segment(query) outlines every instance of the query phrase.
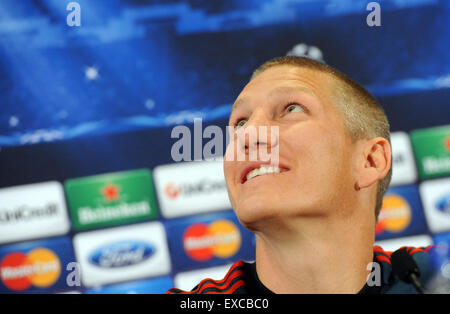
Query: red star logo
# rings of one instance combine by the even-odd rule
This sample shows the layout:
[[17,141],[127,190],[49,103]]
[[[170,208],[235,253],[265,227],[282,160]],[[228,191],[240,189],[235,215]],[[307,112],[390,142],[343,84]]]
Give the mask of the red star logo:
[[107,202],[115,201],[119,200],[120,187],[118,186],[113,185],[112,183],[108,183],[101,191],[102,195],[104,196],[104,200]]
[[444,145],[448,153],[450,153],[450,136],[448,137],[444,140]]

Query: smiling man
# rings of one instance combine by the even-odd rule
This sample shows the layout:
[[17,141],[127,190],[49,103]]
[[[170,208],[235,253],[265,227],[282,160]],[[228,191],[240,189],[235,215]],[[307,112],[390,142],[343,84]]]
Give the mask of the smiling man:
[[[359,293],[416,292],[413,286],[402,282],[392,274],[390,254],[374,244],[376,220],[381,207],[383,196],[391,179],[391,151],[388,120],[376,100],[360,85],[331,67],[307,58],[295,57],[282,57],[268,61],[257,69],[234,103],[229,122],[235,131],[233,140],[228,147],[224,165],[225,177],[231,204],[242,225],[256,234],[256,263],[236,262],[222,281],[206,279],[187,293]],[[255,161],[249,157],[256,150],[277,151],[276,160],[262,161],[257,152]],[[426,248],[409,248],[409,252],[420,266],[425,263]],[[252,137],[246,135],[247,130],[258,129],[265,126],[268,133],[276,129],[277,136]],[[369,285],[367,281],[373,269],[378,270],[379,284]],[[168,293],[183,293],[177,289],[170,289]],[[239,152],[245,156],[245,160],[237,158]],[[380,267],[371,267],[375,261]]]

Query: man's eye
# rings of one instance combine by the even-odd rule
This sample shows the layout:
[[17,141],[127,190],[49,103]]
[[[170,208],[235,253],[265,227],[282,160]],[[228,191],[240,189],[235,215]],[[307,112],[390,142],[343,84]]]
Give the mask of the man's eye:
[[235,125],[236,128],[239,128],[244,126],[247,121],[246,119],[240,119],[240,121],[239,119]]
[[305,112],[305,110],[301,105],[293,103],[294,104],[290,104],[285,108],[285,112],[287,113],[298,112]]

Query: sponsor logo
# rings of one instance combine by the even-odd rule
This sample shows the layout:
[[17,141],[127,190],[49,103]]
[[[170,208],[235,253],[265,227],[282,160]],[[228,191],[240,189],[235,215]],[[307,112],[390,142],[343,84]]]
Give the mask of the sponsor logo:
[[206,179],[201,180],[201,181],[193,183],[188,183],[176,185],[176,184],[171,182],[167,184],[164,190],[165,191],[165,195],[171,199],[175,199],[179,196],[192,197],[197,194],[210,193],[217,191],[226,190],[226,185],[224,181],[213,181]]
[[92,224],[96,223],[100,223],[111,220],[124,219],[136,217],[150,214],[150,208],[147,202],[137,202],[135,203],[121,204],[114,206],[99,206],[95,208],[89,207],[82,207],[79,209],[78,216],[79,222],[84,225]]
[[433,174],[437,173],[450,171],[450,159],[446,158],[442,158],[430,156],[431,157],[425,157],[423,161],[423,165],[424,169],[427,173]]
[[67,197],[74,223],[75,229],[86,229],[107,226],[156,218],[157,215],[155,198],[153,194],[153,186],[150,172],[146,170],[136,170],[95,176],[83,178],[68,180],[66,184]]
[[212,222],[211,224],[199,223],[194,224],[187,228],[183,235],[183,246],[186,253],[191,259],[202,262],[208,261],[214,257],[223,258],[227,258],[232,256],[237,253],[241,245],[241,235],[237,226],[232,222],[226,219],[222,219]]
[[429,129],[419,130],[412,132],[411,137],[418,162],[419,168],[419,172],[422,178],[429,178],[441,176],[450,175],[450,126],[446,126]]
[[80,264],[81,271],[81,281],[87,287],[97,287],[102,285],[169,274],[171,267],[171,263],[167,243],[167,239],[164,227],[160,222],[151,222],[86,232],[77,233],[74,237],[73,241],[77,260]]
[[122,241],[115,243],[109,244],[101,247],[92,252],[89,257],[89,262],[94,265],[104,268],[111,268],[122,267],[137,264],[143,262],[154,254],[155,248],[151,245],[145,242],[139,241]]
[[57,215],[59,211],[58,205],[54,203],[50,203],[45,206],[41,207],[33,207],[25,205],[15,209],[11,210],[6,210],[0,213],[0,223],[19,222],[25,222],[36,219],[43,219]]
[[450,264],[450,233],[443,233],[434,235],[433,243],[436,247],[432,255],[431,254],[432,261],[434,265],[434,269],[441,270],[441,274],[444,275],[447,280],[450,278],[450,273],[448,273],[449,269],[448,268]]
[[448,193],[441,197],[436,201],[435,206],[441,212],[450,214],[450,193]]
[[408,201],[401,196],[397,194],[389,194],[384,197],[383,202],[382,209],[379,216],[378,221],[376,228],[376,235],[380,234],[386,231],[395,233],[399,233],[403,231],[408,227],[411,222],[412,216],[412,211]]
[[412,150],[410,141],[408,133],[403,132],[394,132],[391,134],[392,154],[392,167],[393,171],[390,186],[410,184],[415,182],[417,178],[417,172]]
[[119,201],[120,199],[120,195],[121,187],[117,185],[111,184],[113,183],[108,183],[105,187],[101,189],[101,194],[103,195],[104,199],[105,202],[108,203],[114,201]]
[[179,196],[180,192],[180,189],[173,183],[171,182],[167,184],[164,190],[166,196],[170,199],[175,199]]
[[392,160],[394,165],[399,164],[401,164],[405,162],[405,156],[401,154],[396,155],[392,156]]
[[52,250],[45,248],[35,248],[26,254],[22,252],[13,252],[5,256],[0,263],[0,277],[4,285],[11,290],[16,291],[24,291],[29,289],[33,286],[40,288],[45,288],[51,286],[59,279],[61,272],[61,264],[59,258]]
[[64,195],[62,185],[57,181],[48,182],[26,185],[5,188],[0,190],[0,243],[18,241],[59,235],[67,233],[70,228],[70,224],[65,204]]
[[450,178],[441,178],[443,179],[428,180],[421,183],[420,188],[420,192],[424,207],[424,211],[429,228],[431,232],[436,233],[445,232],[450,231],[450,216],[448,215],[450,212]]
[[166,218],[172,218],[189,215],[221,210],[225,210],[231,208],[229,200],[223,170],[223,162],[219,161],[197,161],[195,162],[186,162],[159,166],[154,169],[154,174],[156,190],[158,194],[159,203],[162,215]]

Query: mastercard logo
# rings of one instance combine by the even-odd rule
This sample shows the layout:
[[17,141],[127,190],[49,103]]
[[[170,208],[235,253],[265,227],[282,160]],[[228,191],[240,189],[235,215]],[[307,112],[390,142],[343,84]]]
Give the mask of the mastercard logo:
[[0,279],[5,286],[11,290],[18,291],[22,291],[27,290],[32,287],[45,288],[54,284],[60,276],[61,272],[61,264],[57,255],[52,251],[46,248],[37,248],[27,253],[15,252],[9,254],[4,257],[0,264]]
[[386,231],[397,233],[401,232],[406,229],[409,225],[411,221],[412,216],[412,212],[411,208],[409,204],[402,196],[396,194],[392,194],[384,197],[381,211],[379,216],[378,223],[376,229],[376,234],[380,234]]
[[228,220],[222,219],[224,220],[218,220],[210,224],[200,223],[195,224],[186,229],[183,235],[183,246],[187,255],[194,260],[202,262],[208,261],[214,257],[223,258],[227,258],[235,255],[241,246],[241,235],[239,229],[235,224]]

